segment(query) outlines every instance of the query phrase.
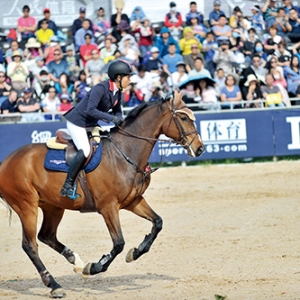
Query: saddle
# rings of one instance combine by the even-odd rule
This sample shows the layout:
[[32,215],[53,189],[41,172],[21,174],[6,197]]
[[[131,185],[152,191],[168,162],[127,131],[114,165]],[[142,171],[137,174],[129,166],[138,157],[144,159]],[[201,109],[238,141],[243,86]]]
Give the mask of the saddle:
[[[60,129],[56,131],[56,136],[48,140],[46,144],[49,149],[60,150],[65,150],[65,160],[67,165],[70,165],[73,159],[76,155],[78,150],[75,146],[71,137],[67,130],[68,129]],[[96,208],[90,192],[86,178],[85,170],[81,170],[78,175],[78,179],[81,185],[83,191],[85,195],[85,201],[80,210],[81,213],[88,212],[96,212]],[[100,131],[102,132],[104,131],[101,127],[97,126],[96,127],[86,128],[87,133],[91,150],[89,155],[85,163],[84,167],[89,163],[99,144],[101,140]]]
[[[76,156],[77,150],[69,133],[67,129],[63,128],[56,131],[56,136],[49,139],[46,144],[49,149],[60,150],[66,150],[65,155],[65,161],[69,166],[75,156]],[[87,157],[84,167],[88,164],[96,150],[97,146],[101,142],[100,130],[101,132],[105,131],[99,126],[95,126],[97,127],[92,127],[86,128],[87,133],[91,150],[89,156]]]

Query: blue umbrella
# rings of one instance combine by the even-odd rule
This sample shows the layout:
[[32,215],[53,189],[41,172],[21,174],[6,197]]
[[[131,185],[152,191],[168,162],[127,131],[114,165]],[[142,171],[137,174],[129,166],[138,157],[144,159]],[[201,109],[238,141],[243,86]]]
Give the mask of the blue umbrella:
[[179,89],[183,89],[189,84],[194,84],[195,87],[199,87],[199,84],[200,80],[205,80],[207,83],[207,85],[214,86],[215,82],[216,83],[214,79],[206,76],[204,75],[198,75],[200,76],[196,76],[190,77],[179,85]]

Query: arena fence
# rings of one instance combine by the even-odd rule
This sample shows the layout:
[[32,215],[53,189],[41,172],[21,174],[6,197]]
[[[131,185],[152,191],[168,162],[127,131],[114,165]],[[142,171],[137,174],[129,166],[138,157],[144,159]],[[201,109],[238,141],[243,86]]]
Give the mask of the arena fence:
[[[220,110],[220,112],[204,111],[195,111],[196,120],[196,124],[206,147],[205,153],[199,158],[192,158],[187,155],[185,150],[180,146],[165,142],[156,144],[150,157],[150,162],[161,162],[161,155],[165,156],[164,160],[170,162],[186,162],[192,160],[212,160],[234,158],[265,157],[271,157],[295,155],[300,155],[300,106],[293,106],[291,107],[268,109],[268,108]],[[27,120],[24,120],[24,114],[11,114],[7,116],[1,115],[0,132],[0,161],[17,148],[26,144],[45,142],[51,137],[55,135],[56,130],[65,127],[65,121],[53,121],[59,114],[55,113],[52,121],[42,121],[45,115],[49,115],[49,113],[36,113],[26,115]],[[111,127],[105,123],[100,123],[103,127],[108,129]],[[291,99],[294,101],[300,99]]]

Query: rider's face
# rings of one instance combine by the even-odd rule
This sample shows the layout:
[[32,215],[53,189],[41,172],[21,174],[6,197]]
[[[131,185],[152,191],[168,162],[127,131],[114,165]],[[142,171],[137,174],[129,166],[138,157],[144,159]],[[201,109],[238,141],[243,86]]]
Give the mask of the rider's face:
[[130,75],[125,75],[127,76],[123,76],[122,81],[122,88],[125,89],[130,85]]

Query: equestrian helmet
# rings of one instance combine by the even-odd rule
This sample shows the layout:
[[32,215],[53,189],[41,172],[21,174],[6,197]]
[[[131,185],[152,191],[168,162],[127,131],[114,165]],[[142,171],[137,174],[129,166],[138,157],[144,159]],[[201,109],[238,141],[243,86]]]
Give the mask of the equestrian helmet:
[[111,80],[115,80],[116,79],[118,75],[124,76],[125,75],[129,75],[133,74],[132,69],[129,63],[123,60],[118,60],[111,63],[108,69],[108,76]]

